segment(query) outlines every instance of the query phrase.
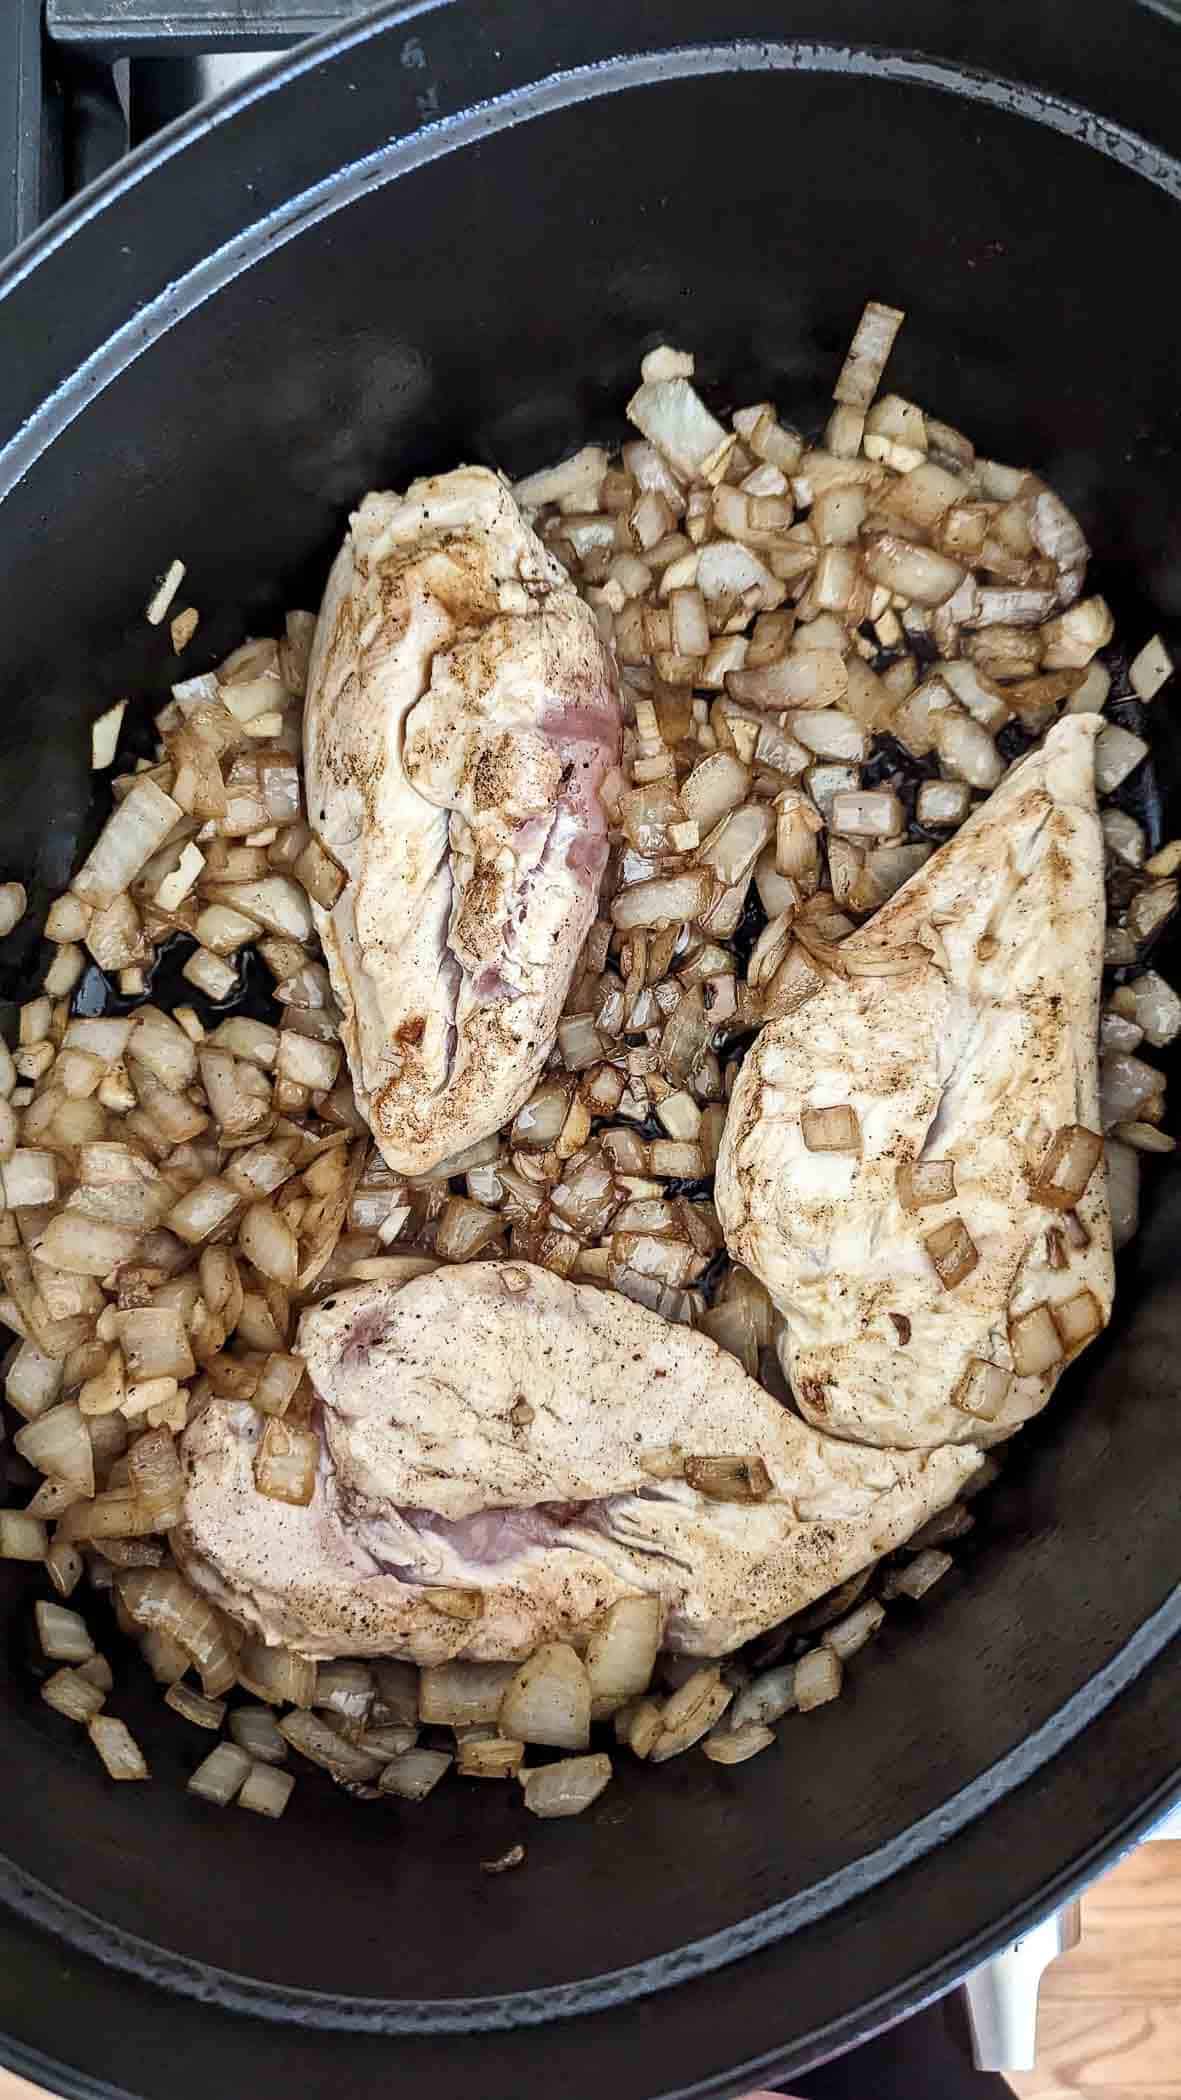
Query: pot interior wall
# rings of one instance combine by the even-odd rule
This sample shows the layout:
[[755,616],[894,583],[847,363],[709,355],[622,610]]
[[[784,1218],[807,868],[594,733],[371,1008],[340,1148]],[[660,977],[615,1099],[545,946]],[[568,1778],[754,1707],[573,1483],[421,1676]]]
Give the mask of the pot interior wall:
[[[662,338],[690,345],[718,406],[772,395],[787,418],[815,427],[863,298],[877,296],[909,310],[888,383],[969,432],[983,450],[1038,466],[1079,510],[1129,638],[1137,642],[1181,608],[1176,508],[1181,305],[1156,296],[1160,260],[1177,236],[1177,205],[1139,174],[1021,114],[914,85],[847,76],[742,73],[601,95],[508,129],[378,188],[273,249],[154,339],[37,461],[0,510],[6,608],[0,655],[0,877],[33,875],[36,903],[63,881],[96,813],[88,771],[88,720],[120,692],[162,693],[175,671],[166,640],[140,613],[155,575],[178,553],[202,620],[193,669],[316,594],[351,502],[366,488],[473,458],[520,473],[589,436],[613,436],[642,349]],[[86,1742],[41,1705],[28,1666],[29,1577],[2,1572],[0,1850],[18,1870],[111,1924],[186,1957],[279,1986],[391,1999],[473,1998],[564,1985],[662,1957],[785,1903],[801,1921],[880,1871],[923,1817],[920,1847],[937,1841],[941,1812],[1103,1668],[1174,1589],[1181,1567],[1173,1478],[1178,1311],[1169,1255],[1181,1208],[1156,1182],[1113,1330],[1017,1452],[957,1573],[920,1609],[899,1608],[840,1703],[783,1729],[781,1747],[734,1775],[692,1757],[654,1774],[625,1765],[595,1812],[579,1824],[529,1828],[512,1788],[448,1787],[423,1811],[354,1803],[309,1775],[276,1828],[187,1799],[182,1785],[208,1744],[164,1709],[137,1669],[113,1701],[150,1750],[151,1790],[105,1783]],[[478,1863],[524,1835],[527,1871],[488,1881]],[[7,945],[0,993],[19,997],[35,955]],[[1166,700],[1154,719],[1166,788],[1178,762]]]

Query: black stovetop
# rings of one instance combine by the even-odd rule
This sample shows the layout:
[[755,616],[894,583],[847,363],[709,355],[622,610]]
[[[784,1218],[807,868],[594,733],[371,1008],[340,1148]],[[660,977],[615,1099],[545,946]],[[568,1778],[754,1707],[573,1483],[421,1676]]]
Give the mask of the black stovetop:
[[270,54],[359,12],[361,0],[0,0],[0,257],[31,233],[46,216],[145,138]]

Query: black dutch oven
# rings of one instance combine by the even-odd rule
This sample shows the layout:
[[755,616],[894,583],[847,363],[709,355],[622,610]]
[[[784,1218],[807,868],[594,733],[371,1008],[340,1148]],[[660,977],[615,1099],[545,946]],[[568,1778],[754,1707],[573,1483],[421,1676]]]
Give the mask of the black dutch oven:
[[[162,695],[173,673],[166,633],[142,621],[147,585],[175,553],[187,560],[203,664],[316,594],[353,499],[465,458],[524,472],[587,438],[613,438],[639,352],[660,338],[694,346],[705,387],[720,405],[772,395],[794,422],[815,425],[864,298],[908,309],[889,380],[999,454],[1038,466],[1079,512],[1124,632],[1179,639],[1181,174],[1174,84],[1181,31],[1125,0],[949,8],[939,0],[598,1],[591,8],[435,5],[385,10],[292,55],[233,99],[182,122],[74,202],[0,272],[0,874],[28,882],[37,919],[101,821],[88,768],[89,720],[117,694]],[[652,1772],[626,1766],[589,1818],[533,1829],[526,1869],[490,1880],[478,1868],[520,1833],[515,1789],[445,1786],[422,1811],[363,1807],[310,1776],[280,1825],[210,1810],[183,1791],[200,1751],[141,1675],[123,1706],[154,1765],[151,1789],[107,1783],[87,1745],[44,1707],[27,1666],[28,1570],[0,1578],[0,2059],[64,2093],[195,2100],[225,2088],[264,2100],[472,2091],[489,2100],[730,2094],[802,2069],[928,1999],[1094,1872],[1167,1804],[1181,1773],[1178,1182],[1165,1171],[1148,1186],[1143,1231],[1123,1263],[1115,1324],[1013,1455],[956,1574],[907,1619],[898,1610],[842,1701],[783,1731],[780,1748],[733,1774],[694,1757]],[[17,999],[32,986],[38,941],[22,927],[4,947],[0,995]],[[1179,746],[1167,696],[1152,717],[1166,808]]]

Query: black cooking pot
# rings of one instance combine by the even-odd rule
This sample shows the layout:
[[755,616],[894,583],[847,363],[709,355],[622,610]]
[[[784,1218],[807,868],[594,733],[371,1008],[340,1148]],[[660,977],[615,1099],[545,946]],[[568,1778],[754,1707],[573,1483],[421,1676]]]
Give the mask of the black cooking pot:
[[[178,553],[203,622],[191,660],[209,663],[292,604],[314,604],[350,504],[362,491],[467,458],[526,471],[590,436],[613,437],[640,351],[660,337],[689,344],[719,405],[771,394],[794,421],[815,424],[865,296],[909,310],[889,380],[998,453],[1037,465],[1078,510],[1126,634],[1178,633],[1181,312],[1172,277],[1181,223],[1175,104],[1176,31],[1133,4],[797,0],[602,0],[532,18],[521,5],[392,9],[292,58],[233,100],[182,124],[82,198],[11,262],[0,280],[0,557],[3,561],[0,876],[21,876],[40,914],[96,827],[87,724],[118,694],[162,695],[175,671],[166,636],[141,618],[151,580]],[[151,1789],[105,1782],[86,1743],[41,1704],[27,1658],[30,1571],[3,1569],[0,1764],[0,2057],[61,2091],[202,2100],[220,2088],[266,2100],[470,2090],[489,2100],[732,2093],[811,2063],[935,1993],[1086,1877],[1160,1811],[1181,1770],[1177,1475],[1181,1300],[1172,1281],[1181,1196],[1167,1170],[1147,1189],[1145,1229],[1123,1268],[1115,1327],[1015,1451],[958,1571],[918,1608],[899,1606],[841,1702],[783,1730],[780,1748],[733,1774],[694,1757],[652,1772],[627,1764],[587,1819],[527,1829],[515,1789],[454,1784],[421,1809],[359,1805],[307,1775],[281,1825],[210,1809],[183,1791],[203,1747],[129,1662],[125,1712],[154,1765]],[[4,947],[2,994],[31,985],[37,941],[22,928]],[[1173,699],[1152,716],[1165,791],[1178,770]],[[523,1835],[525,1869],[491,1880],[478,1867]]]

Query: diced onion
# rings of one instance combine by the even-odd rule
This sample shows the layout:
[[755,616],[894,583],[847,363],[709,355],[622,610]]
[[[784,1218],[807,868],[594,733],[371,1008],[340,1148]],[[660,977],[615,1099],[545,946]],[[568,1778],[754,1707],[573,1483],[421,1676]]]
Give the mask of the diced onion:
[[1101,794],[1111,794],[1137,768],[1148,754],[1149,747],[1145,741],[1131,732],[1113,724],[1104,728],[1095,742],[1095,785]]
[[[523,509],[535,509],[571,496],[588,496],[596,490],[608,469],[608,456],[599,446],[587,446],[558,466],[540,471],[515,483],[513,493],[516,501]],[[645,373],[645,377],[669,376],[663,374]]]
[[5,1375],[5,1397],[12,1408],[26,1420],[32,1421],[52,1407],[62,1388],[63,1366],[60,1360],[47,1356],[30,1340],[21,1341],[14,1355],[9,1359]]
[[[139,1645],[142,1656],[157,1683],[168,1686],[182,1679],[190,1667],[190,1658],[184,1649],[162,1632],[149,1628],[139,1637]],[[84,1665],[83,1671],[89,1670],[90,1665]]]
[[75,1669],[61,1668],[41,1685],[41,1696],[45,1703],[68,1719],[88,1724],[103,1708],[106,1693],[81,1676]]
[[151,625],[161,625],[186,573],[185,563],[178,559],[173,559],[159,581],[145,610],[145,617]]
[[902,1569],[893,1573],[891,1586],[894,1592],[916,1600],[920,1598],[951,1569],[954,1563],[950,1555],[934,1549],[926,1549],[918,1554]]
[[192,1589],[175,1569],[130,1570],[119,1578],[117,1588],[122,1605],[139,1627],[164,1633],[178,1644],[197,1667],[206,1695],[214,1698],[230,1688],[235,1678],[234,1658],[222,1622],[214,1607]]
[[165,1703],[192,1724],[211,1731],[219,1730],[225,1717],[225,1701],[209,1699],[181,1680],[169,1685],[165,1693]]
[[42,1652],[51,1663],[87,1663],[95,1652],[95,1645],[86,1629],[86,1622],[74,1611],[68,1611],[63,1604],[49,1604],[40,1598],[34,1610]]
[[1105,808],[1099,822],[1103,828],[1103,846],[1127,867],[1143,867],[1147,847],[1142,825],[1122,808]]
[[117,804],[84,865],[73,879],[73,891],[84,902],[106,911],[135,879],[184,814],[178,805],[148,777],[140,779],[121,803]]
[[254,1479],[259,1492],[268,1498],[299,1506],[307,1506],[312,1501],[320,1455],[320,1439],[314,1430],[301,1428],[276,1416],[268,1420],[255,1454]]
[[843,1662],[859,1651],[876,1633],[885,1620],[885,1612],[878,1600],[870,1599],[855,1608],[853,1612],[839,1620],[825,1631],[822,1637],[822,1644],[833,1651]]
[[1165,1047],[1181,1033],[1181,999],[1173,988],[1156,972],[1148,971],[1138,976],[1130,986],[1135,1021],[1148,1043],[1157,1048]]
[[684,874],[639,882],[621,892],[611,907],[613,923],[622,931],[678,923],[699,917],[710,900],[715,885],[709,869],[701,868]]
[[178,1522],[181,1514],[179,1506],[167,1513],[147,1508],[131,1490],[117,1489],[102,1493],[92,1501],[74,1502],[61,1520],[58,1536],[92,1543],[103,1540],[120,1541],[146,1536],[163,1528],[167,1523]]
[[524,1758],[525,1745],[521,1739],[502,1735],[496,1729],[478,1726],[458,1732],[457,1771],[463,1777],[496,1780],[516,1777]]
[[1177,881],[1155,881],[1140,890],[1129,905],[1126,916],[1126,924],[1129,935],[1137,943],[1144,944],[1154,937],[1177,908],[1179,891]]
[[358,1746],[369,1753],[383,1757],[392,1758],[417,1745],[418,1729],[412,1726],[383,1726],[375,1727],[367,1725],[357,1738]]
[[961,1217],[954,1217],[924,1236],[924,1245],[943,1287],[949,1290],[954,1288],[976,1269],[979,1261],[979,1253]]
[[503,1692],[498,1719],[505,1733],[525,1741],[569,1749],[583,1749],[589,1738],[591,1685],[587,1669],[575,1650],[560,1642],[544,1643],[514,1674]]
[[1162,1154],[1170,1153],[1177,1149],[1177,1140],[1147,1121],[1119,1121],[1113,1127],[1114,1135],[1137,1150]]
[[1129,667],[1129,681],[1137,697],[1143,701],[1151,700],[1172,675],[1174,667],[1172,660],[1160,636],[1155,634],[1133,658]]
[[128,1373],[134,1378],[154,1378],[168,1376],[183,1379],[193,1376],[195,1366],[181,1314],[172,1307],[154,1306],[114,1313],[114,1337],[121,1347]]
[[1009,1320],[1009,1337],[1015,1370],[1020,1377],[1042,1377],[1062,1361],[1063,1349],[1050,1309],[1046,1304],[1040,1304]]
[[705,473],[713,456],[734,442],[707,409],[686,377],[645,381],[629,401],[626,412],[629,421],[658,448],[678,476],[688,480]]
[[288,876],[272,875],[252,881],[211,885],[211,901],[230,907],[269,932],[303,943],[308,942],[313,930],[310,909],[305,892]]
[[[258,1641],[246,1640],[240,1649],[237,1660],[237,1680],[249,1692],[273,1705],[291,1704],[300,1708],[312,1708],[316,1699],[317,1667],[314,1662],[278,1647],[269,1647]],[[257,1749],[252,1749],[252,1756],[261,1754]]]
[[683,1475],[688,1485],[710,1500],[740,1503],[765,1501],[772,1492],[773,1483],[765,1463],[760,1457],[718,1456],[687,1456],[683,1463]]
[[729,813],[707,840],[698,857],[702,865],[712,868],[719,881],[729,887],[746,879],[774,829],[774,817],[764,804],[748,804]]
[[246,1208],[239,1226],[239,1245],[252,1264],[261,1274],[286,1287],[294,1285],[298,1270],[298,1246],[296,1236],[280,1214],[265,1203],[256,1203]]
[[93,722],[91,730],[91,770],[105,770],[114,762],[123,720],[128,703],[125,698],[116,702]]
[[270,1415],[281,1416],[285,1413],[303,1378],[305,1366],[302,1358],[281,1352],[270,1352],[267,1357],[250,1396],[251,1402],[259,1412]]
[[358,1749],[316,1715],[296,1709],[282,1718],[278,1724],[282,1736],[301,1754],[330,1773],[337,1781],[362,1785],[371,1785],[381,1773],[382,1760]]
[[950,1200],[956,1193],[954,1161],[920,1160],[901,1164],[897,1170],[896,1183],[900,1202],[909,1210],[917,1210],[927,1205]]
[[436,1236],[436,1250],[444,1260],[461,1262],[473,1259],[504,1233],[504,1222],[497,1214],[461,1197],[451,1197],[440,1216]]
[[81,1554],[68,1541],[56,1539],[45,1555],[46,1571],[59,1595],[66,1597],[72,1595],[84,1573],[84,1565]]
[[167,1214],[166,1223],[169,1229],[190,1245],[195,1245],[208,1238],[230,1219],[240,1206],[240,1193],[226,1181],[216,1177],[210,1177],[180,1199]]
[[1103,1137],[1081,1125],[1067,1125],[1056,1132],[1031,1181],[1031,1193],[1036,1201],[1059,1211],[1073,1210],[1085,1191],[1103,1153]]
[[378,1784],[381,1791],[411,1801],[422,1801],[441,1780],[454,1760],[445,1752],[423,1748],[411,1748],[393,1759],[380,1774]]
[[905,821],[901,803],[893,792],[880,790],[838,792],[832,799],[832,830],[854,837],[885,838],[903,830]]
[[996,786],[1004,775],[1004,763],[988,731],[963,711],[952,708],[935,717],[935,742],[941,760],[948,770],[970,786],[987,791]]
[[945,603],[964,580],[965,570],[957,563],[927,547],[883,532],[865,541],[864,561],[866,571],[871,579],[919,606],[937,607]]
[[785,656],[763,667],[733,672],[726,677],[726,689],[735,700],[752,707],[808,709],[827,709],[839,706],[847,692],[850,678],[843,659],[836,651],[813,651]]
[[804,712],[792,712],[786,717],[792,733],[807,750],[820,758],[858,764],[867,756],[868,740],[865,732],[853,718],[837,710],[823,708]]
[[238,1747],[263,1764],[284,1764],[288,1755],[288,1746],[279,1731],[275,1717],[264,1707],[233,1707],[229,1721],[229,1731]]
[[334,1715],[352,1731],[359,1731],[364,1725],[373,1703],[376,1689],[372,1673],[362,1662],[343,1660],[321,1664],[318,1669],[316,1700],[317,1708]]
[[264,1764],[256,1764],[250,1770],[240,1788],[237,1798],[237,1806],[274,1819],[281,1817],[286,1808],[295,1784],[294,1775],[275,1769]]
[[1064,1347],[1070,1352],[1079,1349],[1101,1331],[1105,1323],[1103,1312],[1092,1291],[1084,1288],[1069,1299],[1051,1306],[1051,1313]]
[[290,1015],[280,1035],[276,1067],[278,1077],[317,1090],[328,1090],[334,1085],[340,1066],[341,1053],[338,1043],[322,1042],[296,1032],[290,1027]]
[[822,1647],[806,1653],[795,1665],[794,1683],[795,1701],[799,1711],[806,1712],[838,1698],[842,1687],[843,1670],[840,1656],[830,1648]]
[[662,1725],[661,1706],[655,1699],[642,1697],[627,1702],[616,1712],[613,1723],[617,1741],[627,1745],[638,1758],[647,1760],[660,1736]]
[[1112,640],[1114,624],[1110,610],[1103,598],[1096,596],[1078,602],[1057,618],[1049,622],[1042,631],[1044,643],[1043,663],[1047,669],[1070,668],[1085,668],[1099,649]]
[[818,1109],[803,1109],[801,1116],[801,1128],[805,1147],[810,1151],[860,1154],[861,1148],[861,1131],[855,1111],[849,1105],[836,1105]]
[[249,1757],[235,1744],[222,1741],[209,1753],[189,1779],[188,1790],[218,1806],[227,1806],[238,1796],[246,1780],[254,1768]]
[[739,1728],[723,1724],[706,1736],[702,1744],[703,1754],[713,1762],[724,1765],[736,1765],[744,1762],[775,1742],[773,1731],[759,1722],[750,1722]]
[[94,1644],[84,1621],[78,1614],[52,1602],[39,1599],[35,1606],[35,1617],[39,1642],[47,1659],[60,1663],[73,1664],[88,1661],[95,1653]]
[[721,1683],[719,1670],[715,1665],[693,1670],[683,1685],[671,1695],[660,1714],[660,1730],[648,1754],[653,1763],[660,1763],[682,1754],[700,1740],[728,1708],[733,1696],[731,1688]]
[[749,794],[750,769],[729,752],[717,752],[701,760],[682,784],[679,799],[688,816],[696,820],[703,837],[730,810],[740,805]]
[[858,409],[867,409],[875,394],[896,336],[904,316],[902,311],[871,301],[865,306],[833,391],[836,402]]
[[40,1471],[71,1486],[82,1497],[93,1496],[95,1488],[93,1449],[85,1424],[76,1403],[66,1402],[53,1407],[20,1430],[13,1439],[15,1449]]
[[0,885],[0,939],[5,938],[12,932],[23,917],[27,908],[27,892],[20,882],[8,882]]
[[525,1781],[524,1802],[527,1809],[538,1817],[550,1819],[581,1814],[599,1797],[611,1780],[612,1770],[610,1758],[602,1752],[581,1757],[562,1760],[530,1771]]
[[589,1679],[593,1713],[597,1719],[606,1705],[621,1703],[646,1691],[651,1680],[661,1634],[663,1608],[659,1595],[621,1599],[609,1609],[603,1623],[592,1633],[586,1649],[585,1666]]
[[50,1205],[56,1201],[58,1193],[58,1164],[55,1153],[19,1146],[0,1166],[0,1175],[5,1203],[9,1209]]
[[1012,1380],[1009,1372],[1001,1366],[974,1356],[969,1358],[965,1371],[952,1397],[952,1405],[985,1422],[994,1421],[1007,1396]]

